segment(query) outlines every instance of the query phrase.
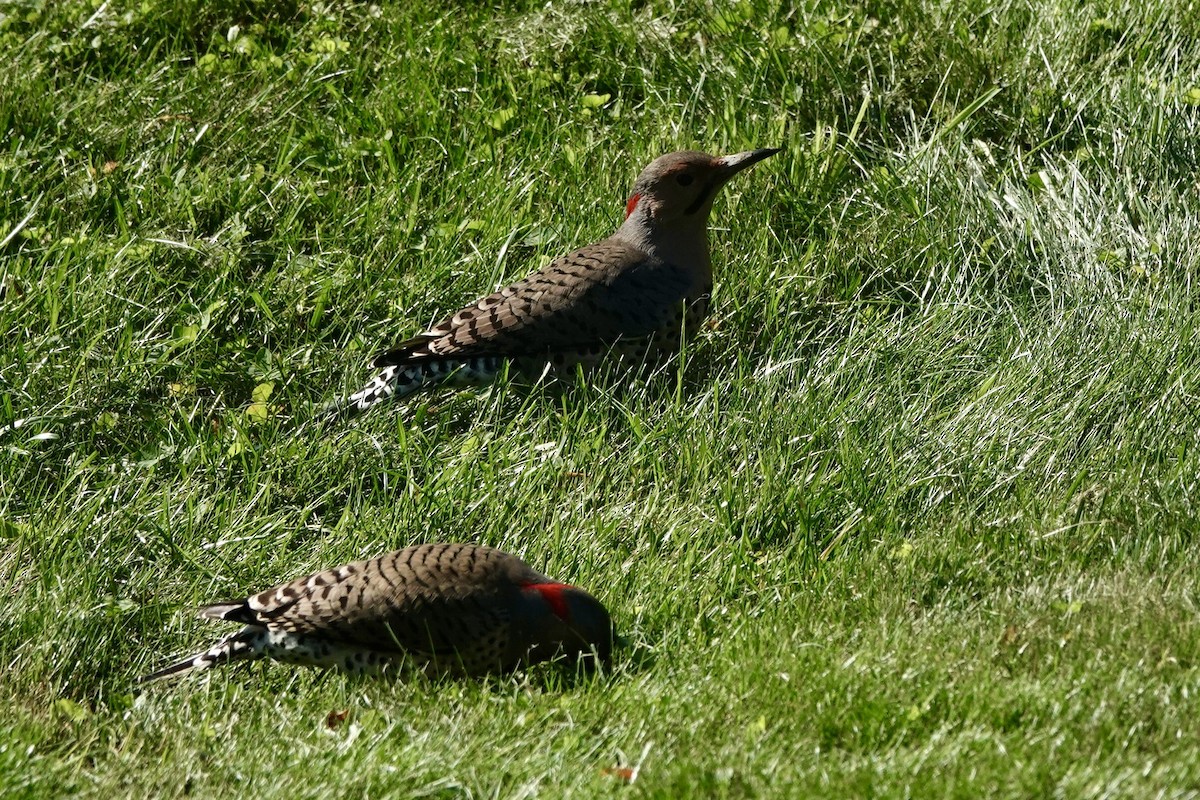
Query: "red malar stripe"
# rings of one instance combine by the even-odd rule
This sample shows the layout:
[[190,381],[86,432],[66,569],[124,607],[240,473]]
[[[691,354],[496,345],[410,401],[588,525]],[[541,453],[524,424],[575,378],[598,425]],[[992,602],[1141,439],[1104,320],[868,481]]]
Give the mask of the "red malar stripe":
[[565,621],[569,621],[569,614],[566,600],[563,596],[563,591],[571,587],[565,584],[552,583],[544,584],[529,584],[525,588],[534,589],[540,593],[556,616]]
[[627,203],[626,210],[626,219],[631,215],[636,208],[641,196],[639,192],[630,197]]

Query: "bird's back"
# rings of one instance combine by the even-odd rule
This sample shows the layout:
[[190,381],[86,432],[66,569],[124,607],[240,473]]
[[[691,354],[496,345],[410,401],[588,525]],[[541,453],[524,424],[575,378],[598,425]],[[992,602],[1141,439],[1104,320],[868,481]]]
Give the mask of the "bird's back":
[[549,581],[517,558],[489,548],[458,544],[420,545],[369,560],[354,562],[292,581],[248,598],[240,615],[222,614],[222,618],[296,634],[319,634],[324,641],[369,648],[378,652],[406,653],[419,659],[466,659],[463,671],[476,671],[502,659],[508,640],[511,615],[521,602],[518,586]]
[[625,340],[644,339],[676,320],[676,311],[689,296],[702,290],[689,269],[651,256],[615,236],[564,255],[521,280],[487,296],[444,319],[427,332],[376,358],[375,367],[385,367],[444,357],[493,356],[506,359],[530,359],[553,362],[556,355],[586,356]]

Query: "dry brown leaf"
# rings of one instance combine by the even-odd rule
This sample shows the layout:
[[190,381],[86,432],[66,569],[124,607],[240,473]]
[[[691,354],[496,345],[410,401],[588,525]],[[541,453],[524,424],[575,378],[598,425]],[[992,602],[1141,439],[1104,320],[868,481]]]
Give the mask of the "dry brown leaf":
[[637,776],[637,770],[629,767],[606,767],[601,770],[602,774],[613,777],[628,783],[633,783]]

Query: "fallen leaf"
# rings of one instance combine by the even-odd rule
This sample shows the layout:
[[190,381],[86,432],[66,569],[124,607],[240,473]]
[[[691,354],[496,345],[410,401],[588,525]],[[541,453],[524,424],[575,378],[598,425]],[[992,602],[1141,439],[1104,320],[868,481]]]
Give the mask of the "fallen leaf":
[[631,784],[636,780],[637,774],[637,769],[626,767],[606,767],[601,770],[602,774],[613,777]]
[[251,404],[246,408],[245,413],[248,420],[252,422],[264,422],[270,418],[270,409],[266,403],[256,402]]
[[582,96],[582,104],[584,108],[591,109],[596,109],[601,107],[611,99],[611,94],[607,93],[590,93]]
[[331,710],[326,718],[326,724],[329,729],[333,730],[337,728],[348,718],[349,710]]
[[80,722],[85,720],[91,716],[91,711],[86,707],[68,698],[63,697],[55,701],[53,705],[55,710],[62,716],[72,722]]

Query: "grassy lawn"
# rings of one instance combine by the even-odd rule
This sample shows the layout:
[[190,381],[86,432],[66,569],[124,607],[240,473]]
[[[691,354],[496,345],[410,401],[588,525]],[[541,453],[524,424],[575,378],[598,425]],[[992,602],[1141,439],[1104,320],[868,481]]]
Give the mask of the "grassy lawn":
[[[1183,797],[1200,790],[1200,29],[1195,5],[1167,0],[894,0],[890,2],[516,2],[438,10],[431,4],[27,0],[0,6],[0,731],[0,795],[139,797]],[[633,177],[655,155],[688,146],[720,153],[781,144],[787,150],[735,180],[715,204],[712,237],[717,280],[712,325],[668,366],[632,380],[611,369],[581,381],[430,393],[322,431],[312,407],[362,383],[370,356],[477,296],[615,228]],[[463,539],[501,547],[605,600],[625,641],[609,674],[582,676],[552,666],[483,681],[376,681],[260,663],[142,689],[135,678],[226,630],[193,618],[191,607],[416,542]]]

